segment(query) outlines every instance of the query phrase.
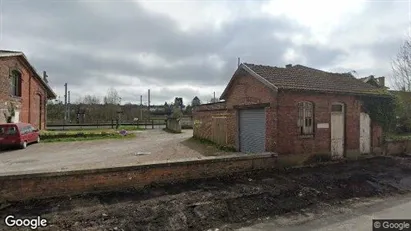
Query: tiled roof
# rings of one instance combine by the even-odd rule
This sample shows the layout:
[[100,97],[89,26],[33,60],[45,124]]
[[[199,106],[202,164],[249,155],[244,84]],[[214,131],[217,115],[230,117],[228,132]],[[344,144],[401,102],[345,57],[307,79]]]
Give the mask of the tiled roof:
[[4,50],[0,50],[0,58],[7,57],[12,57],[17,56],[23,57],[24,60],[28,65],[34,73],[37,78],[40,82],[46,89],[48,91],[48,95],[52,98],[55,98],[56,96],[55,92],[50,87],[37,72],[35,68],[31,65],[27,58],[24,54],[23,52],[19,51]]
[[0,50],[0,57],[5,57],[16,56],[23,55],[23,53],[18,51],[12,51],[4,50]]
[[327,72],[312,68],[300,65],[298,65],[282,68],[284,67],[276,67],[243,63],[247,67],[257,74],[265,79],[280,89],[312,90],[315,91],[338,92],[345,93],[368,94],[381,94],[381,89],[366,83],[359,79],[357,79],[349,73],[335,73]]

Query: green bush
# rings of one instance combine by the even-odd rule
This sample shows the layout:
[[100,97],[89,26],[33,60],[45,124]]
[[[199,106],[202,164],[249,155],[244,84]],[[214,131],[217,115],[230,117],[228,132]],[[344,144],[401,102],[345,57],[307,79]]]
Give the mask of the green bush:
[[100,133],[94,132],[89,132],[91,133],[83,132],[61,132],[55,133],[49,132],[51,133],[44,133],[40,135],[40,136],[42,140],[55,139],[77,138],[89,138],[106,137],[115,136],[119,136],[121,135],[116,132],[98,132]]

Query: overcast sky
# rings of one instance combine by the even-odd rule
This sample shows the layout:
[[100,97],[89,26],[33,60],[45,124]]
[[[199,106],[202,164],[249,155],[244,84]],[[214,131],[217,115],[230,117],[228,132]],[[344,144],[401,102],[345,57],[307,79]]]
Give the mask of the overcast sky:
[[96,0],[92,1],[54,0],[1,0],[1,26],[0,49],[19,50],[24,52],[39,73],[47,69],[51,87],[64,99],[64,82],[68,83],[73,102],[81,95],[91,94],[103,97],[111,86],[121,94],[122,103],[139,102],[141,94],[147,102],[147,90],[151,89],[151,103],[160,104],[183,96],[185,104],[197,95],[204,102],[211,99],[215,91],[218,98],[237,67],[237,57],[241,57],[242,62],[280,66],[288,64],[301,64],[320,69],[337,72],[356,71],[361,77],[372,75],[389,77],[391,73],[390,62],[404,39],[409,34],[410,10],[409,1],[310,0],[238,1],[209,0],[195,1],[122,1]]

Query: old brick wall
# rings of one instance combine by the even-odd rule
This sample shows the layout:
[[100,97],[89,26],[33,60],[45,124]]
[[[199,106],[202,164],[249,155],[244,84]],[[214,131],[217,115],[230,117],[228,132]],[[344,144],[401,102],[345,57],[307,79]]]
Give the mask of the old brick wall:
[[[331,110],[332,103],[343,103],[345,106],[345,149],[347,153],[359,153],[360,119],[361,103],[355,96],[349,95],[317,93],[313,92],[281,91],[277,93],[264,85],[254,78],[244,73],[242,73],[237,76],[228,92],[224,106],[220,107],[206,105],[194,113],[195,123],[198,122],[193,134],[203,138],[210,139],[212,132],[212,116],[216,114],[227,114],[232,119],[227,119],[228,144],[238,148],[238,110],[253,105],[265,104],[266,116],[266,151],[272,151],[281,154],[324,153],[330,153],[330,143],[331,134],[330,130]],[[314,103],[314,127],[315,135],[312,137],[300,137],[297,124],[298,112],[297,103],[302,101],[309,101]],[[377,147],[382,134],[381,128],[377,125],[373,123],[372,132],[372,146]],[[317,123],[328,123],[330,128],[317,128]]]
[[371,144],[372,148],[372,152],[376,154],[382,154],[383,152],[383,131],[382,127],[378,124],[374,122],[373,121],[371,125],[372,133],[372,142]]
[[[286,92],[283,91],[278,94],[279,100],[279,117],[278,115],[279,124],[278,153],[285,154],[316,153],[325,153],[330,152],[330,145],[331,131],[330,133],[331,107],[332,103],[337,102],[345,104],[345,148],[346,152],[359,153],[360,122],[361,102],[355,96],[330,94],[310,93],[288,91]],[[299,136],[298,125],[297,127],[298,110],[297,103],[301,101],[309,101],[314,103],[314,137],[305,137]],[[372,147],[378,146],[378,142],[381,138],[382,130],[378,125],[374,124],[372,128]],[[328,123],[330,128],[317,128],[317,123]]]
[[197,110],[197,111],[193,112],[193,136],[199,138],[210,140],[210,141],[214,141],[214,134],[215,128],[212,126],[215,126],[216,119],[224,120],[226,125],[223,130],[225,134],[216,134],[216,136],[226,136],[227,138],[226,142],[218,144],[221,145],[235,148],[235,140],[232,138],[233,134],[232,126],[234,125],[232,121],[234,112],[232,110],[222,109],[214,109],[216,110],[208,109]]
[[227,108],[234,110],[232,123],[231,127],[233,132],[231,137],[236,143],[236,147],[238,148],[237,140],[238,138],[238,110],[245,109],[253,105],[259,105],[266,104],[269,106],[264,106],[266,113],[266,151],[276,151],[277,135],[276,131],[277,122],[276,118],[277,118],[276,112],[277,112],[276,92],[269,88],[247,73],[241,72],[233,82],[232,87],[228,91],[226,102]]
[[274,151],[276,147],[276,129],[277,123],[276,118],[276,109],[275,92],[251,76],[245,73],[240,73],[233,82],[232,86],[228,91],[226,98],[225,103],[201,105],[195,109],[193,113],[194,123],[194,136],[211,140],[212,132],[213,116],[225,116],[227,125],[227,145],[238,149],[238,110],[246,108],[253,105],[269,104],[264,106],[266,110],[266,151]]
[[[33,75],[28,67],[18,57],[0,58],[0,109],[6,109],[7,107],[5,103],[14,102],[18,110],[20,110],[20,116],[19,120],[22,122],[32,123],[36,127],[44,130],[46,119],[45,112],[46,92],[44,88],[38,80]],[[10,86],[9,75],[10,71],[16,69],[21,73],[22,79],[22,97],[10,97]],[[3,113],[0,114],[0,121],[4,118]],[[41,115],[41,122],[39,121]],[[38,126],[41,124],[41,127]]]
[[213,103],[211,104],[205,104],[198,106],[193,109],[193,136],[199,138],[210,140],[212,140],[212,115],[226,112],[226,107],[225,103]]
[[267,169],[271,169],[276,167],[276,156],[267,154],[258,154],[256,155],[241,155],[226,157],[220,157],[198,160],[161,163],[146,165],[124,167],[101,169],[95,169],[66,172],[45,173],[8,176],[0,176],[0,202],[5,201],[17,201],[34,198],[38,199],[55,196],[73,195],[78,194],[97,191],[113,191],[131,187],[138,188],[152,184],[165,183],[176,183],[187,180],[214,177],[223,177],[235,173],[246,172]]

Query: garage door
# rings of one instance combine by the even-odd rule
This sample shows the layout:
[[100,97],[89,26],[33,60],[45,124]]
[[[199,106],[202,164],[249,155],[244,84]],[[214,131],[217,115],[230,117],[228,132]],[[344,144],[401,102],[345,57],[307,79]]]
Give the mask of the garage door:
[[241,152],[252,153],[265,152],[265,120],[266,122],[265,113],[265,109],[248,109],[246,110],[239,110],[239,132],[240,150]]

